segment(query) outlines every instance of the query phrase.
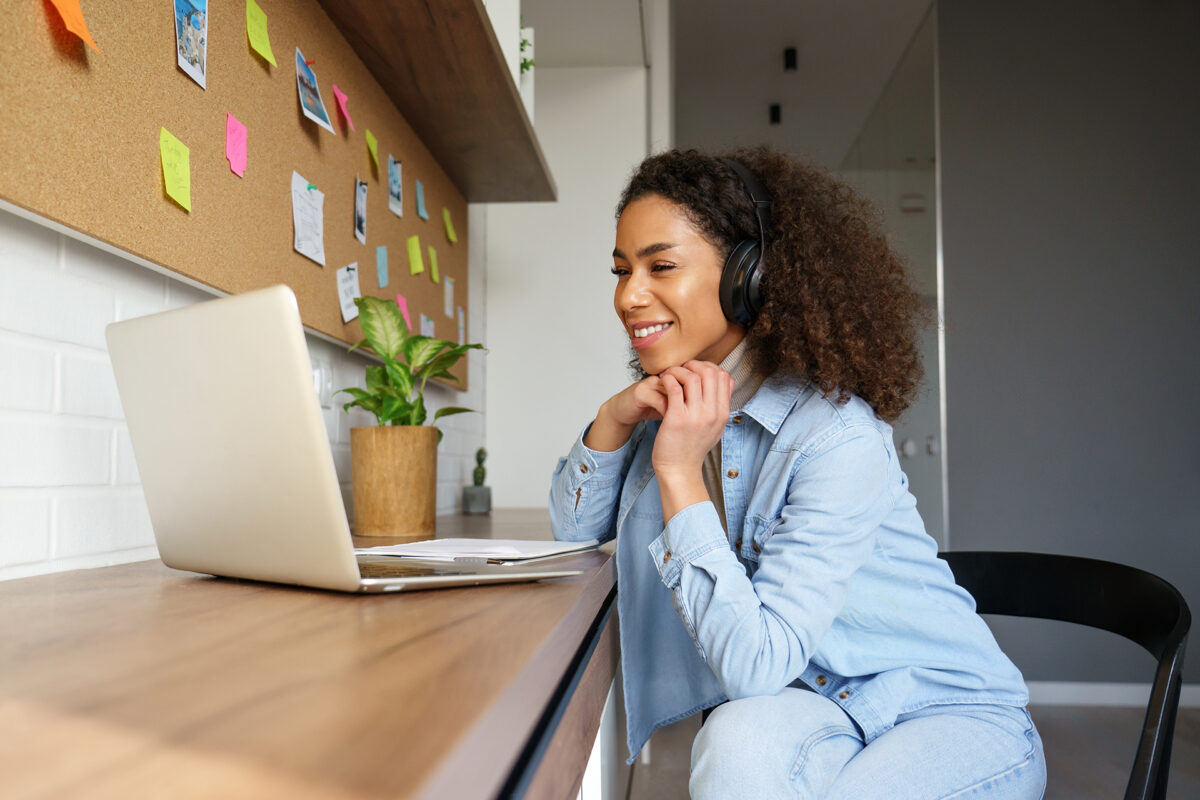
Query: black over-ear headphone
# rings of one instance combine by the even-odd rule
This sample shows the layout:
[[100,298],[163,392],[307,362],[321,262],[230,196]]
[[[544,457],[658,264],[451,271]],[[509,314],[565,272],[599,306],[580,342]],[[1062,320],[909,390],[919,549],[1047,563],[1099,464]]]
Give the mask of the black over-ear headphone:
[[761,276],[760,264],[767,244],[766,234],[770,227],[770,194],[756,175],[742,164],[733,159],[719,159],[730,167],[740,178],[747,193],[755,208],[759,234],[758,239],[744,239],[733,247],[727,258],[723,268],[719,291],[721,307],[726,318],[733,322],[748,327],[753,323],[764,302],[764,294],[760,286]]

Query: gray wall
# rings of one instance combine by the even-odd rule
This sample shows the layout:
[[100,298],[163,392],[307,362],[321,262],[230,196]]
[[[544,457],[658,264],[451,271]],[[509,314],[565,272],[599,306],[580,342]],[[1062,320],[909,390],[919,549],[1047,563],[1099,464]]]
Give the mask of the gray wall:
[[[1195,614],[1200,607],[1200,290],[1200,5],[1191,0],[1140,2],[950,0],[939,4],[938,23],[948,382],[949,536],[954,549],[1031,549],[1120,561],[1155,572],[1181,588]],[[1150,681],[1149,657],[1115,637],[1040,622],[1026,628],[1001,619],[997,637],[1032,680]],[[1184,680],[1200,680],[1200,647],[1194,647]]]

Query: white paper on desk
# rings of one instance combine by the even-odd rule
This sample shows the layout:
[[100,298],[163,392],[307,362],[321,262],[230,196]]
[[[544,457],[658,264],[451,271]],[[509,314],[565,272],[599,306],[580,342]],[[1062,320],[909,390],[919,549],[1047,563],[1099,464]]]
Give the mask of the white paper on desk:
[[490,559],[507,562],[520,562],[563,555],[592,549],[598,546],[598,540],[564,542],[537,540],[450,538],[403,544],[360,548],[355,549],[356,554],[459,561],[485,561]]

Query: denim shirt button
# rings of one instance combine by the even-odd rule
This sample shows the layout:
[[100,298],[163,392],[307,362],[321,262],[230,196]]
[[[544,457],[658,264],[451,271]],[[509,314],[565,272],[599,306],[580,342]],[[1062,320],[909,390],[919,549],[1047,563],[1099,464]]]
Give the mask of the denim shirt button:
[[728,477],[732,479],[738,477],[739,471],[735,468],[731,469],[727,472]]
[[816,678],[816,682],[818,686],[825,686],[827,682],[826,676],[821,675]]
[[743,538],[738,538],[735,544],[736,549],[740,551],[742,547],[743,542]]
[[743,418],[740,414],[732,418],[733,424],[740,425],[743,423]]
[[588,472],[588,468],[586,464],[580,464],[580,468],[581,472],[586,474]]
[[669,562],[671,558],[671,553],[672,552],[668,551],[664,553],[663,559],[663,563],[665,564]]
[[841,699],[847,699],[849,696],[850,692],[848,691],[842,691],[839,695],[840,700]]
[[752,543],[752,548],[755,553],[761,553],[760,548],[756,541]]

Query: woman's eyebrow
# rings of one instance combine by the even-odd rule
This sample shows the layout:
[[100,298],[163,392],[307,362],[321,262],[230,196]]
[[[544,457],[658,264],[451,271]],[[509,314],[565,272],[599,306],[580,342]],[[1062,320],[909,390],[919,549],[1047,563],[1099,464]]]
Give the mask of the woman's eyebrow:
[[[641,258],[677,247],[678,243],[667,243],[663,242],[648,245],[637,251],[637,256]],[[618,248],[614,248],[613,257],[628,260],[625,254]]]

